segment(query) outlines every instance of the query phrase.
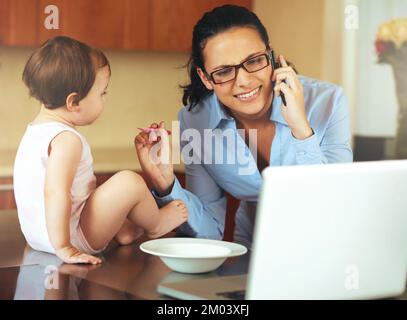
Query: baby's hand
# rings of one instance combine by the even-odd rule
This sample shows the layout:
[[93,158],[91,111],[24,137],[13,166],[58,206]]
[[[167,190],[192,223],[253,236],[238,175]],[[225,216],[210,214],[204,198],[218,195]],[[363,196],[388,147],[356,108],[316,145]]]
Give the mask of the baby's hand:
[[56,254],[63,262],[71,264],[82,263],[96,265],[94,264],[99,264],[103,261],[100,258],[87,254],[81,252],[76,249],[76,248],[72,246],[68,246],[56,250]]

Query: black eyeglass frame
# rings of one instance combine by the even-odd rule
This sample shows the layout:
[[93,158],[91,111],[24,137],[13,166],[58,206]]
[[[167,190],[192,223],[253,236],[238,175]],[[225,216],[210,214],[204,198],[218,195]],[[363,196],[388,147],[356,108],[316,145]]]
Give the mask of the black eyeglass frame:
[[[257,55],[251,57],[245,60],[241,63],[237,65],[233,65],[214,71],[209,74],[205,71],[204,71],[207,77],[208,78],[215,84],[222,84],[235,80],[238,74],[239,69],[242,68],[247,72],[249,73],[253,73],[257,72],[266,68],[272,64],[272,62],[271,51],[267,51],[267,52]],[[266,58],[267,64],[263,67],[257,70],[253,71],[249,71],[244,65],[246,63],[251,60],[262,56],[266,56]],[[234,68],[235,72],[235,74],[233,78],[229,80],[223,82],[219,82],[215,81],[214,74],[228,68]]]

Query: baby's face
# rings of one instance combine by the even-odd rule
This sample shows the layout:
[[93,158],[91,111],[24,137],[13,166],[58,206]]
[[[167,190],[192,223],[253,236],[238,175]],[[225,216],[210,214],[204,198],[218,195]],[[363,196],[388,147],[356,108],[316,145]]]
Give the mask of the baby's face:
[[79,119],[76,119],[76,125],[87,125],[92,123],[99,117],[103,110],[106,91],[110,78],[110,71],[108,66],[106,66],[97,70],[95,81],[91,89],[86,97],[79,102],[80,109],[80,115]]

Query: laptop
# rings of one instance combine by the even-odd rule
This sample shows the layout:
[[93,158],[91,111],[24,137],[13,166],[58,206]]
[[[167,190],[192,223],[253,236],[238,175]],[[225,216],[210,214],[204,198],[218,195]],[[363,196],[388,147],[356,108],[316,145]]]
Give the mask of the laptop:
[[262,172],[263,182],[256,214],[252,251],[247,275],[190,279],[183,281],[159,284],[158,293],[181,299],[376,299],[399,296],[405,291],[407,267],[407,160],[387,161],[280,167],[269,167]]

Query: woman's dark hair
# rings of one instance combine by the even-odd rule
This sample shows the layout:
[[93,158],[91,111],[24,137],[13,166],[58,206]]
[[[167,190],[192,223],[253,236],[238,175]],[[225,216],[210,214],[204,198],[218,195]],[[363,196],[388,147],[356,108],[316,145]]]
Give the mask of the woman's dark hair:
[[269,50],[269,40],[267,32],[264,26],[259,19],[256,14],[244,7],[233,5],[225,5],[220,7],[215,8],[211,11],[205,13],[195,26],[193,31],[192,46],[192,52],[187,66],[190,78],[190,85],[180,87],[184,90],[182,100],[184,105],[190,104],[190,110],[204,98],[211,93],[203,84],[197,72],[197,68],[204,70],[203,50],[209,38],[234,27],[251,27],[256,29],[265,45]]
[[103,52],[71,38],[62,36],[58,36],[45,42],[43,45],[32,54],[25,66],[23,74],[23,81],[29,89],[29,95],[39,100],[46,108],[53,109],[61,107],[65,105],[67,96],[72,93],[78,93],[76,104],[87,96],[95,81],[97,69],[108,66],[110,72],[110,64]]

